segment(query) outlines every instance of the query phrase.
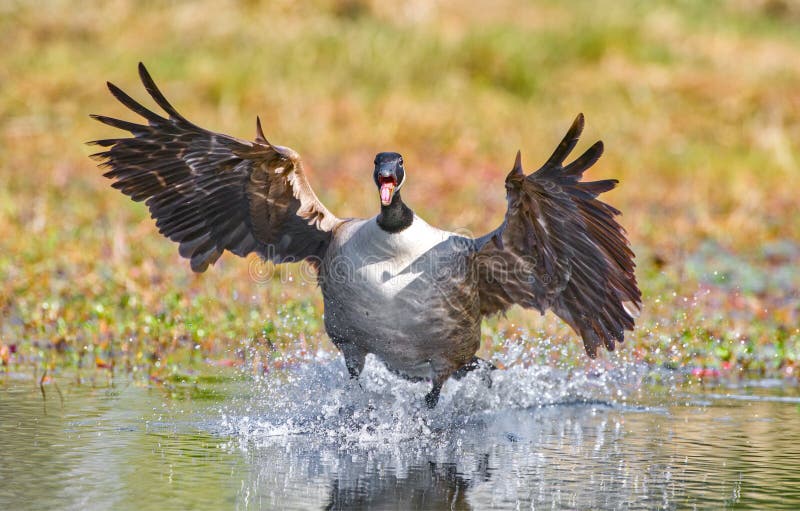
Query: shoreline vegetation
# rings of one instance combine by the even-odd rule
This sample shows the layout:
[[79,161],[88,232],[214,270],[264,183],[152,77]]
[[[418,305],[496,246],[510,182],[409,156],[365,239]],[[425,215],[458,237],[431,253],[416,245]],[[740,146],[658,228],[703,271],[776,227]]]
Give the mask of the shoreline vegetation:
[[[539,167],[577,112],[585,113],[588,126],[576,153],[601,138],[607,150],[586,178],[621,180],[607,200],[619,209],[637,258],[637,274],[644,296],[644,310],[617,355],[602,354],[598,367],[617,358],[672,369],[702,380],[748,377],[800,379],[800,219],[797,206],[800,171],[800,9],[783,1],[618,2],[598,12],[594,2],[501,2],[490,9],[482,2],[411,3],[400,9],[392,2],[356,0],[254,3],[214,2],[172,3],[99,2],[77,11],[72,2],[52,1],[45,7],[15,1],[0,7],[0,40],[9,50],[0,69],[0,329],[0,374],[35,374],[43,380],[61,372],[130,373],[158,382],[233,365],[259,373],[297,363],[321,351],[334,352],[322,326],[322,297],[300,268],[277,269],[227,254],[204,274],[194,275],[173,244],[159,235],[145,208],[111,189],[83,142],[120,134],[89,119],[90,112],[130,118],[106,91],[106,79],[144,100],[135,67],[141,59],[179,111],[202,127],[250,139],[259,113],[269,140],[295,148],[307,161],[312,187],[337,216],[373,216],[377,211],[370,166],[375,152],[394,149],[404,154],[411,175],[403,196],[419,215],[439,227],[482,234],[498,226],[505,209],[503,180],[519,148],[527,169]],[[569,367],[588,365],[577,336],[555,317],[515,308],[506,317],[485,322],[482,355],[490,357],[511,345],[531,350],[527,360]]]

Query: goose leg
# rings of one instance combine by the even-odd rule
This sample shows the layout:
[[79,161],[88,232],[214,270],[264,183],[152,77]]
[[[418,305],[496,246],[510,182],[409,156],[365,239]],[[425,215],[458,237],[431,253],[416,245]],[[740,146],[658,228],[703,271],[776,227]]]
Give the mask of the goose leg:
[[453,373],[454,368],[446,364],[439,365],[435,362],[432,362],[433,375],[433,382],[431,391],[425,396],[425,403],[429,409],[433,409],[437,405],[442,387],[445,382]]
[[351,379],[357,379],[364,368],[366,353],[353,343],[348,341],[341,341],[335,340],[334,343],[341,352],[344,358],[347,369]]
[[425,396],[425,400],[426,406],[430,409],[435,408],[438,402],[441,390],[445,380],[446,380],[446,376],[444,379],[434,379],[432,388],[430,392]]

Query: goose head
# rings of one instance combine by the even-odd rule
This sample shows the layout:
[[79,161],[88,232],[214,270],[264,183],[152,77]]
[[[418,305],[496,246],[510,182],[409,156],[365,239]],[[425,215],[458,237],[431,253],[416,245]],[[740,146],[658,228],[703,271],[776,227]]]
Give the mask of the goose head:
[[403,158],[399,153],[393,152],[382,152],[377,154],[374,163],[375,164],[373,177],[376,185],[378,187],[380,199],[383,206],[387,206],[391,204],[395,195],[400,189],[404,183],[405,179],[405,170],[403,164]]

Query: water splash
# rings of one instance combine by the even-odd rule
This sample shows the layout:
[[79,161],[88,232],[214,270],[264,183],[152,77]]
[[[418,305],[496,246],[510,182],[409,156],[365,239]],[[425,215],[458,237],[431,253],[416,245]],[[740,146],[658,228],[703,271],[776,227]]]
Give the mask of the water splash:
[[553,405],[583,403],[612,406],[626,403],[628,398],[639,386],[645,373],[644,368],[627,366],[622,358],[606,367],[595,366],[590,369],[561,368],[531,363],[529,350],[509,347],[499,361],[506,369],[471,373],[460,381],[451,379],[445,385],[438,406],[432,410],[425,409],[422,398],[431,386],[426,382],[409,382],[394,375],[377,359],[368,356],[364,372],[357,382],[349,379],[344,365],[339,356],[322,353],[295,369],[254,379],[251,394],[234,400],[222,410],[221,432],[248,441],[267,443],[293,436],[312,436],[315,440],[344,445],[397,444],[412,440],[440,441],[450,432],[485,420],[498,413]]
[[[294,505],[299,509],[323,506],[328,509],[421,508],[468,508],[467,499],[477,508],[512,506],[521,499],[553,500],[544,482],[541,495],[524,497],[513,484],[513,475],[521,463],[537,472],[545,482],[562,472],[557,468],[564,449],[574,451],[574,456],[610,451],[623,433],[621,413],[640,411],[639,407],[627,405],[647,373],[618,356],[616,363],[596,364],[586,368],[561,368],[535,363],[539,355],[523,343],[507,346],[497,360],[507,369],[491,371],[492,386],[487,385],[486,375],[475,371],[460,381],[447,381],[437,407],[429,411],[422,402],[430,383],[413,383],[399,378],[370,356],[358,383],[350,380],[340,357],[323,353],[294,369],[256,379],[250,393],[224,407],[219,433],[229,438],[226,448],[246,456],[255,470],[242,487],[239,497],[240,509]],[[588,507],[621,497],[620,488],[614,487],[605,492],[594,489],[586,494]],[[599,468],[605,455],[595,455],[599,460],[580,469],[588,473]]]

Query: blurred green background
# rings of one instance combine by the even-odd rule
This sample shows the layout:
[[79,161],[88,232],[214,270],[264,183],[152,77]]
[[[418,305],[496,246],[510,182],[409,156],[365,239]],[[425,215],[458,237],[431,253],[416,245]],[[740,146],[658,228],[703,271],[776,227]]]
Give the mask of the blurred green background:
[[[588,125],[577,151],[602,138],[607,151],[588,176],[621,179],[621,186],[604,197],[621,210],[637,259],[646,308],[621,355],[656,365],[687,368],[702,376],[773,374],[796,379],[800,350],[800,241],[797,201],[800,179],[800,3],[774,0],[684,1],[416,1],[322,0],[309,2],[59,2],[0,2],[0,341],[0,359],[7,368],[125,368],[158,377],[204,362],[267,369],[331,346],[322,331],[320,295],[311,284],[253,277],[263,267],[228,254],[204,275],[193,275],[174,245],[159,236],[143,205],[133,203],[108,186],[82,142],[115,135],[114,130],[88,119],[89,112],[134,119],[104,88],[109,79],[138,99],[146,99],[135,65],[143,60],[168,98],[189,120],[216,131],[252,139],[258,114],[271,141],[297,149],[310,167],[310,179],[321,200],[339,216],[372,216],[378,208],[370,166],[376,151],[403,152],[411,178],[403,196],[418,214],[437,226],[481,234],[497,226],[505,210],[503,179],[519,148],[528,172],[544,161],[578,112],[585,113]],[[507,318],[487,321],[484,353],[503,348],[501,342],[528,342],[538,358],[584,360],[576,335],[553,318],[515,309]]]

